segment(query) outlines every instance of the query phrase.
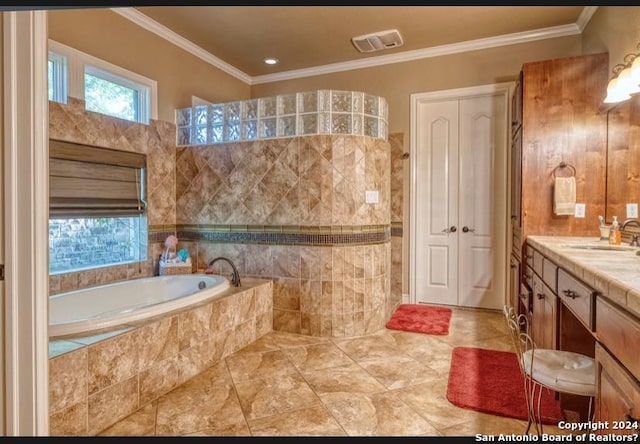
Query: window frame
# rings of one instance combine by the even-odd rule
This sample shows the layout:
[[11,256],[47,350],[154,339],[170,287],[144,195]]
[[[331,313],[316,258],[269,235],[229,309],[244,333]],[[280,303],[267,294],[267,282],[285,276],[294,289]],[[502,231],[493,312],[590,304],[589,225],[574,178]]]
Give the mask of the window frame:
[[[88,69],[90,75],[95,75],[105,80],[138,90],[138,107],[137,114],[138,120],[125,120],[148,125],[151,119],[157,120],[157,82],[151,79],[65,45],[50,39],[48,40],[49,60],[52,55],[66,57],[66,67],[67,73],[65,95],[85,101],[85,73]],[[109,114],[99,113],[115,118],[119,118]],[[57,93],[54,89],[54,98]]]
[[52,75],[53,79],[53,83],[52,88],[53,96],[50,100],[61,103],[66,104],[68,103],[68,58],[66,55],[49,50],[48,53],[48,62],[53,62],[53,71]]

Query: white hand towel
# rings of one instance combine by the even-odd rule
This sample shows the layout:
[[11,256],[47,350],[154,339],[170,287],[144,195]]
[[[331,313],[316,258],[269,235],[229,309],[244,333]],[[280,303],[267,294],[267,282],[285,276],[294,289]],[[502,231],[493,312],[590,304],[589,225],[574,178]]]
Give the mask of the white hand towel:
[[554,195],[553,210],[555,215],[574,215],[575,211],[576,197],[576,184],[575,177],[556,177],[554,187]]

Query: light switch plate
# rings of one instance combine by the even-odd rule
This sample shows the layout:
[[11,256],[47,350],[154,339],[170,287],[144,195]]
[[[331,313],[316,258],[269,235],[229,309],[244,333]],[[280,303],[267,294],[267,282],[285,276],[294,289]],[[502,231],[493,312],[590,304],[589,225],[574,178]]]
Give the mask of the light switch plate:
[[584,218],[585,216],[586,209],[586,205],[583,203],[576,203],[575,208],[574,216],[577,218]]
[[638,204],[636,203],[627,203],[626,206],[626,217],[629,218],[638,218]]
[[368,203],[378,203],[379,201],[379,194],[378,190],[367,190],[365,194],[365,202]]

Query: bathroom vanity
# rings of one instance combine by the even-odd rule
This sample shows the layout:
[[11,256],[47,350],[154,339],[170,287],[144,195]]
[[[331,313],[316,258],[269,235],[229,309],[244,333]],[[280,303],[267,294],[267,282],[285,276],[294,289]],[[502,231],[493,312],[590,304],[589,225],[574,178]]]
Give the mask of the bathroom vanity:
[[[595,358],[597,363],[597,391],[595,403],[595,421],[609,421],[610,428],[595,433],[635,434],[639,429],[627,428],[613,429],[615,423],[639,421],[640,410],[640,256],[636,254],[640,249],[624,245],[612,246],[594,237],[528,236],[523,250],[524,255],[521,291],[519,292],[520,306],[530,318],[534,340],[539,347],[562,349],[581,353]],[[581,420],[585,420],[588,406],[583,398],[561,395],[561,402],[564,409],[581,412]]]

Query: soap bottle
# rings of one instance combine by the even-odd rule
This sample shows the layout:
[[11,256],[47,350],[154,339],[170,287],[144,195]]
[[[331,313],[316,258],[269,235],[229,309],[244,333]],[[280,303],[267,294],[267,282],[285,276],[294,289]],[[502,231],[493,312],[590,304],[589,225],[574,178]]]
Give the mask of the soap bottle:
[[610,231],[609,240],[609,244],[616,245],[620,245],[621,241],[621,234],[620,230],[619,223],[617,220],[617,216],[613,216],[613,219]]

